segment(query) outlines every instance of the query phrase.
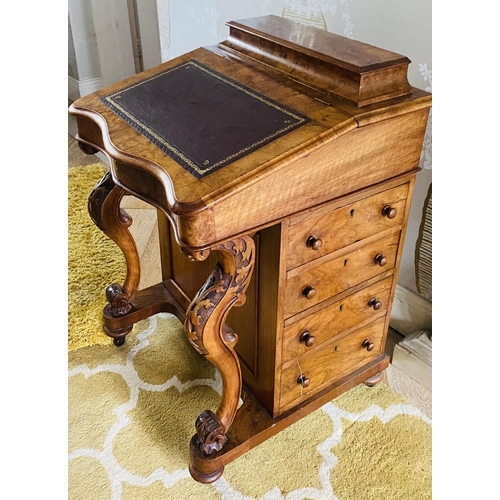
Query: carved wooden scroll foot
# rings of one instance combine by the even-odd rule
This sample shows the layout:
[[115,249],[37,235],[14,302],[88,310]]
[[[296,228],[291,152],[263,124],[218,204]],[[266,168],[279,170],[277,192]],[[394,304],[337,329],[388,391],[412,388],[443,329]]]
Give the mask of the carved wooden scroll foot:
[[106,334],[113,338],[115,345],[122,345],[126,336],[131,330],[133,325],[128,326],[117,329],[109,327],[106,323],[106,317],[116,318],[123,316],[131,310],[131,302],[138,289],[140,276],[140,263],[137,248],[134,240],[128,229],[132,222],[131,217],[119,207],[125,191],[114,183],[108,171],[89,196],[88,205],[89,214],[96,225],[102,231],[120,247],[125,257],[127,269],[126,279],[123,285],[116,283],[111,284],[106,291],[106,296],[109,303],[104,309],[104,330]]
[[216,458],[218,455],[210,455],[208,456],[203,454],[198,447],[197,437],[195,434],[190,443],[190,456],[189,471],[192,478],[198,482],[205,484],[212,483],[221,477],[224,471],[225,466],[220,464],[221,460]]
[[374,386],[385,378],[385,370],[384,370],[364,381],[364,384],[369,387],[373,387]]
[[[193,438],[191,446],[191,463],[190,470],[197,475],[196,479],[203,482],[214,475],[216,471],[202,470],[194,463],[194,456],[207,457],[220,451],[227,441],[228,431],[234,419],[238,406],[242,385],[242,377],[238,357],[234,349],[237,339],[237,335],[224,327],[225,321],[231,307],[242,305],[245,301],[245,293],[252,274],[255,258],[255,249],[253,240],[247,235],[211,248],[218,253],[218,262],[213,271],[190,305],[186,313],[185,326],[188,339],[193,347],[215,365],[221,374],[223,385],[221,402],[216,414],[209,410],[202,412],[195,423],[197,433]],[[191,254],[201,260],[207,257],[208,253]],[[222,468],[216,472],[222,474]]]

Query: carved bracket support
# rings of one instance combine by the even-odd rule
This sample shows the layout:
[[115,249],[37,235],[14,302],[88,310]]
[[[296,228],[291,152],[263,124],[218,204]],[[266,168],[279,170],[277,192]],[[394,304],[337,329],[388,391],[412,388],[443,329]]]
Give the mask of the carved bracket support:
[[[120,208],[121,199],[126,194],[124,190],[115,184],[112,179],[111,175],[108,171],[91,193],[88,200],[88,209],[90,216],[98,228],[102,231],[120,247],[126,259],[127,272],[124,284],[113,283],[106,289],[106,296],[109,303],[105,308],[105,312],[114,317],[120,317],[128,313],[131,309],[131,302],[138,289],[140,276],[140,262],[136,244],[128,228],[132,223],[131,217]],[[124,333],[123,329],[116,333],[105,328],[106,333],[116,339],[123,337],[129,332],[132,326]]]
[[[227,434],[236,414],[242,385],[242,378],[238,357],[233,348],[238,338],[235,333],[224,327],[226,318],[232,306],[241,306],[246,300],[245,293],[250,281],[255,260],[255,248],[253,240],[248,235],[216,246],[210,249],[218,253],[218,262],[206,282],[199,291],[186,312],[185,327],[188,339],[193,347],[215,365],[221,374],[223,383],[222,399],[219,408],[215,414],[209,410],[204,411],[198,418],[195,425],[197,431],[196,446],[206,456],[221,450],[227,440]],[[205,252],[197,257],[207,258]]]

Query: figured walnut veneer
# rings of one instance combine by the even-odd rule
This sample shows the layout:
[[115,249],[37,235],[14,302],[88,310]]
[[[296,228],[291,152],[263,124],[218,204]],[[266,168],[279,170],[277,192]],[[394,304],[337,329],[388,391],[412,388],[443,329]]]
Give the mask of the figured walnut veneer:
[[[226,464],[358,383],[377,384],[389,361],[384,348],[422,143],[431,102],[430,95],[407,84],[407,57],[272,16],[258,18],[229,23],[229,38],[216,46],[198,49],[77,100],[69,110],[76,116],[79,145],[90,154],[102,150],[110,160],[110,171],[89,196],[89,212],[95,223],[123,250],[127,264],[126,282],[109,284],[103,317],[105,331],[121,346],[135,322],[162,311],[172,312],[183,322],[191,346],[215,365],[222,376],[222,396],[218,409],[201,409],[190,445],[189,471],[198,482],[211,482],[220,477]],[[140,272],[137,249],[128,228],[133,221],[119,207],[124,194],[135,196],[157,207],[163,281],[138,292]],[[255,139],[252,120],[264,119],[264,108],[246,109],[257,95],[260,105],[275,104],[276,132],[263,128],[265,140]],[[209,112],[201,104],[206,97],[192,70],[217,78],[210,91],[221,112]],[[185,141],[194,163],[218,166],[200,173],[185,167],[184,160],[166,146]],[[301,118],[282,134],[282,110]],[[233,126],[239,116],[247,116],[241,128]],[[249,100],[238,98],[238,91],[248,91]],[[147,126],[147,131],[132,120],[131,116]],[[231,81],[231,92],[222,90]],[[126,106],[127,92],[133,103]]]
[[404,56],[363,43],[274,16],[263,17],[228,23],[230,30],[229,37],[222,44],[289,74],[305,83],[336,94],[354,102],[360,107],[392,98],[411,94],[411,88],[407,79],[407,70],[410,60]]

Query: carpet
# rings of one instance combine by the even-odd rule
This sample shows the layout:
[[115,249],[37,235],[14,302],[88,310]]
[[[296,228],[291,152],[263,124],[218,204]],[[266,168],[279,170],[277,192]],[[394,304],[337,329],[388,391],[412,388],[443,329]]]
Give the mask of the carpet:
[[123,283],[126,275],[126,265],[124,256],[118,246],[98,229],[89,216],[87,208],[88,197],[97,183],[107,171],[101,164],[75,167],[68,169],[68,349],[72,350],[91,345],[111,345],[113,340],[102,331],[102,310],[106,304],[105,289],[113,282]]
[[[221,378],[216,368],[194,351],[187,341],[181,323],[171,314],[158,314],[136,324],[123,347],[118,348],[102,333],[101,312],[105,302],[104,289],[110,283],[124,278],[125,271],[120,249],[97,230],[86,214],[86,197],[103,172],[94,166],[70,169],[70,198],[81,209],[82,227],[74,222],[69,232],[70,267],[68,374],[68,500],[146,500],[150,499],[299,500],[313,499],[364,500],[423,500],[432,498],[431,420],[381,382],[372,388],[361,385],[330,402],[226,466],[223,476],[213,484],[203,486],[191,479],[187,468],[189,459],[188,444],[194,432],[194,422],[201,410],[218,408],[221,391]],[[85,210],[81,208],[71,184],[75,184],[85,195]]]
[[322,407],[228,465],[222,477],[212,485],[202,485],[192,480],[187,469],[189,440],[194,433],[194,421],[201,410],[217,408],[221,391],[221,379],[214,366],[197,354],[186,340],[181,323],[173,315],[159,314],[135,325],[123,347],[94,345],[69,352],[69,404],[69,500],[75,500],[212,499],[285,499],[422,500],[431,498],[431,422],[425,415],[382,383],[372,388],[361,385]]

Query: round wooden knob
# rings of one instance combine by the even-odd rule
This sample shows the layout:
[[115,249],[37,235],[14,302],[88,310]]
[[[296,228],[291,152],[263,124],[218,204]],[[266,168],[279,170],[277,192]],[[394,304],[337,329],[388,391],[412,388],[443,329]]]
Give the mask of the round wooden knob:
[[310,332],[306,330],[300,335],[300,339],[299,340],[304,343],[306,347],[310,347],[314,345],[316,340],[314,336],[310,334]]
[[373,307],[374,310],[378,310],[381,308],[382,304],[382,302],[377,300],[375,297],[373,297],[369,300],[368,305],[368,306]]
[[316,289],[310,286],[308,286],[303,290],[302,294],[309,300],[311,300],[316,294]]
[[374,343],[369,340],[371,339],[367,339],[363,341],[362,347],[363,347],[367,349],[367,351],[371,351],[374,349],[375,345]]
[[306,242],[307,246],[313,249],[314,250],[319,250],[322,246],[322,240],[319,238],[315,238],[314,236],[310,236],[307,240]]
[[297,383],[301,385],[304,388],[308,387],[310,383],[310,379],[308,379],[305,375],[301,374],[297,379]]
[[387,217],[389,219],[393,219],[395,218],[397,214],[397,210],[389,205],[385,205],[382,210],[382,215]]
[[374,259],[374,263],[377,264],[382,267],[386,265],[388,261],[386,257],[385,257],[381,254],[377,254]]

